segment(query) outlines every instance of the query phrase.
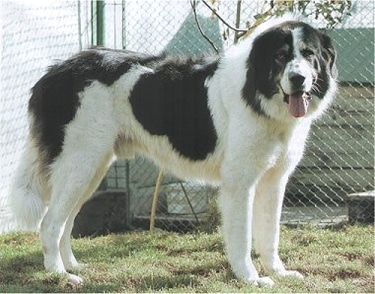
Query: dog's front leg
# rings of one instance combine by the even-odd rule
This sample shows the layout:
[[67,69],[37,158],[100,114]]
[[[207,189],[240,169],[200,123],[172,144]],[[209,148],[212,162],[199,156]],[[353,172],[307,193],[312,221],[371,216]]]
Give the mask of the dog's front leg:
[[280,164],[266,172],[258,183],[254,200],[253,225],[254,246],[256,251],[260,256],[261,263],[268,272],[281,276],[289,276],[297,278],[304,278],[299,272],[295,271],[286,270],[279,256],[279,250],[280,220],[283,200],[285,189],[288,179],[289,173],[286,165]]
[[227,256],[233,271],[237,278],[245,280],[247,282],[261,286],[272,285],[273,281],[267,277],[260,278],[251,258],[251,237],[252,207],[254,195],[253,189],[250,190],[237,182],[233,182],[230,184],[224,182],[221,189],[220,202],[220,206],[222,217],[222,231],[224,239]]

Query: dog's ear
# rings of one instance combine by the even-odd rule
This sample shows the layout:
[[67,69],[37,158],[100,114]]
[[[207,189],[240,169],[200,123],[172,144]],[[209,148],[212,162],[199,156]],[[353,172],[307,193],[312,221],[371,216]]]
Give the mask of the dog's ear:
[[263,114],[263,110],[261,106],[260,101],[257,96],[256,94],[257,88],[255,80],[255,67],[253,63],[248,60],[247,65],[246,81],[242,90],[242,97],[246,102],[255,112],[259,114]]
[[338,76],[338,71],[336,65],[337,54],[335,49],[333,45],[332,39],[324,32],[321,32],[321,37],[323,49],[322,50],[322,54],[324,59],[327,63],[329,65],[329,69],[331,73],[332,77],[336,79]]

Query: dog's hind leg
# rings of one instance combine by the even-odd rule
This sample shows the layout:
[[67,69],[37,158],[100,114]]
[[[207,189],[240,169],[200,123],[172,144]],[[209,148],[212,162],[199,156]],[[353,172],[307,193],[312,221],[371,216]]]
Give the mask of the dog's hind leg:
[[66,223],[64,232],[61,239],[60,244],[60,250],[62,259],[66,270],[80,270],[83,266],[82,264],[78,263],[73,253],[71,246],[71,233],[74,225],[74,221],[82,206],[90,197],[96,189],[105,175],[108,169],[109,165],[112,162],[111,157],[113,156],[107,156],[103,161],[101,165],[97,170],[87,190],[82,198],[80,198],[78,202],[75,206]]
[[[67,274],[65,266],[74,267],[78,264],[71,250],[69,237],[75,216],[84,202],[88,199],[99,183],[106,170],[113,155],[114,144],[118,133],[114,118],[112,101],[107,89],[94,81],[91,86],[80,94],[81,102],[74,119],[65,127],[65,135],[61,153],[50,166],[50,174],[51,198],[47,212],[41,224],[41,238],[44,254],[44,265],[47,270]],[[69,280],[73,283],[81,283],[82,279],[69,273]]]
[[[41,229],[41,240],[43,245],[44,257],[44,265],[47,270],[62,273],[66,273],[66,269],[70,269],[79,266],[73,254],[70,243],[70,235],[73,225],[75,217],[83,203],[87,200],[100,182],[100,180],[105,173],[106,169],[109,163],[110,155],[100,156],[96,155],[94,156],[88,155],[83,149],[74,154],[70,154],[71,158],[65,160],[64,155],[54,164],[56,172],[51,174],[52,192],[51,201],[47,212],[42,222]],[[76,276],[69,274],[70,282],[77,283],[83,282]]]

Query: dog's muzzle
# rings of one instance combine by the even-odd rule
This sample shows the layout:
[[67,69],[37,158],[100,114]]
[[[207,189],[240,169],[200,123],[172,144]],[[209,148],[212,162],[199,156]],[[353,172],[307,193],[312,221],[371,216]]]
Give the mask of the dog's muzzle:
[[284,95],[284,102],[288,103],[288,107],[289,113],[293,116],[297,118],[303,117],[307,112],[308,107],[312,97],[310,92],[304,90],[304,83],[306,79],[305,76],[298,74],[294,74],[289,76],[289,82],[292,89],[291,94],[287,94],[283,89]]

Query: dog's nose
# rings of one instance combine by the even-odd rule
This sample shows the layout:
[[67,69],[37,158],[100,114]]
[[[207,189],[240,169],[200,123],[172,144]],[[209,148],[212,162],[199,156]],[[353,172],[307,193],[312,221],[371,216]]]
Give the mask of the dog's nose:
[[305,77],[299,74],[294,74],[290,75],[289,79],[291,83],[294,86],[292,87],[296,89],[300,88],[303,84],[305,80]]

